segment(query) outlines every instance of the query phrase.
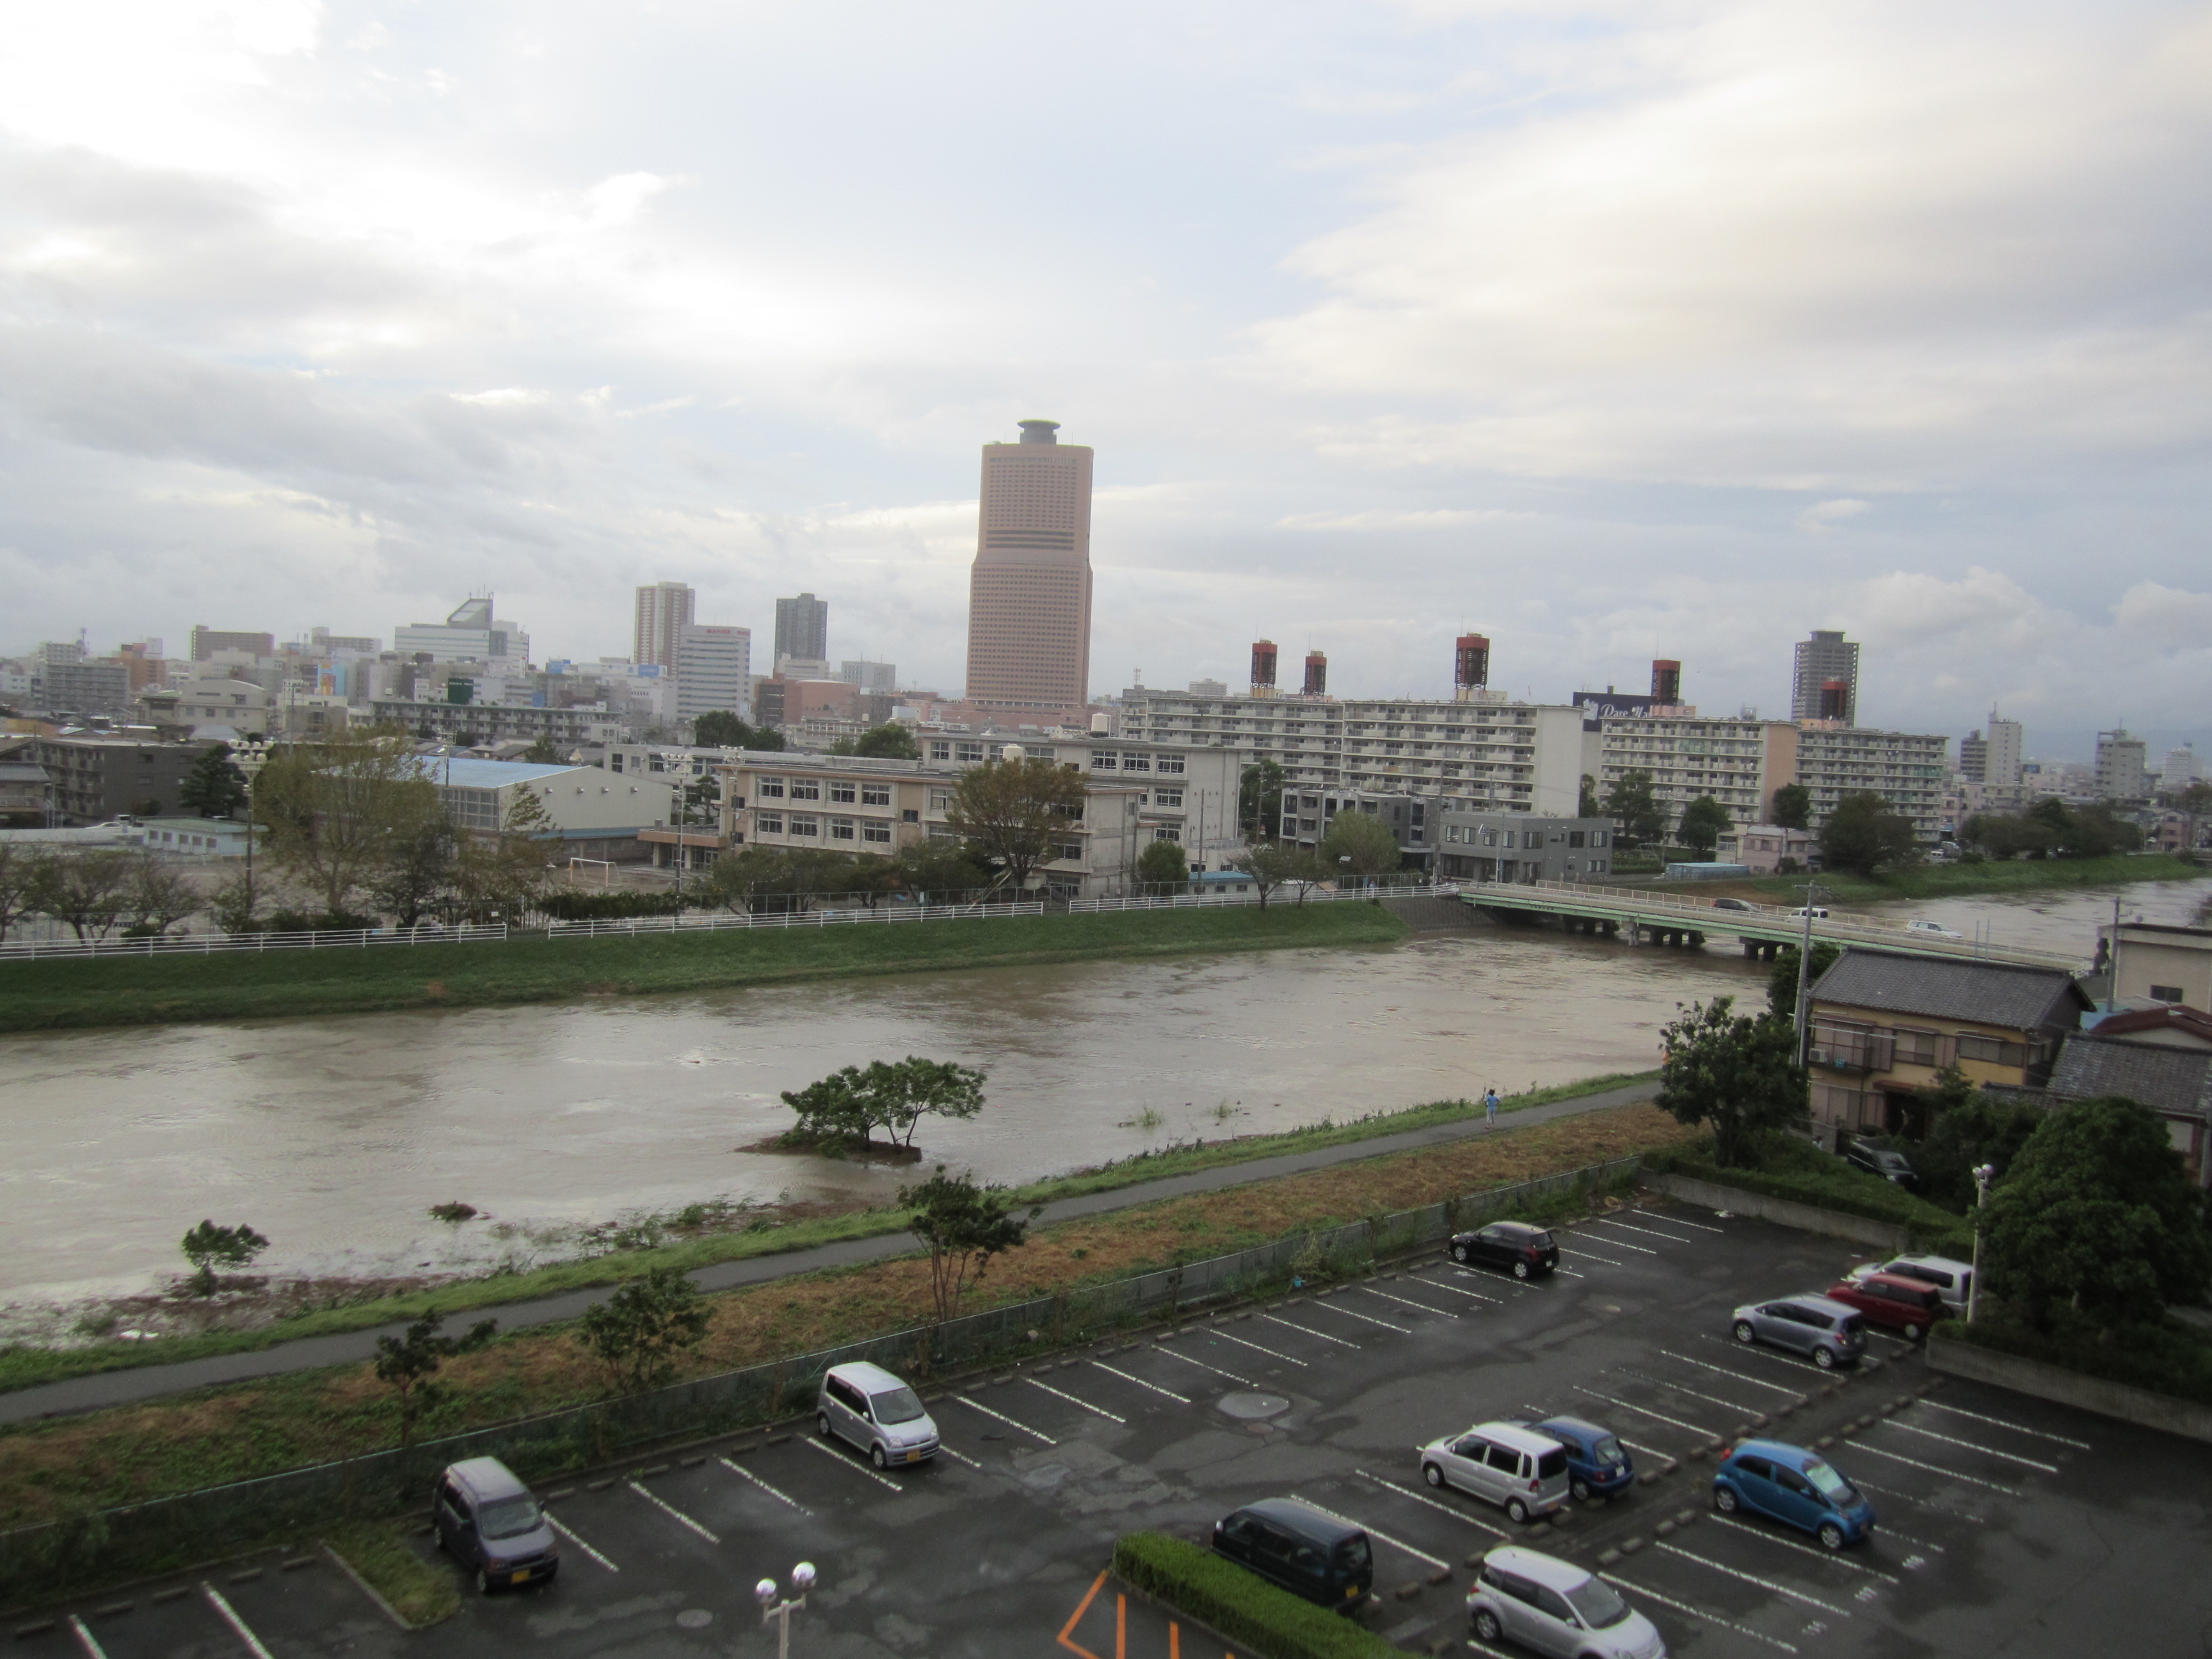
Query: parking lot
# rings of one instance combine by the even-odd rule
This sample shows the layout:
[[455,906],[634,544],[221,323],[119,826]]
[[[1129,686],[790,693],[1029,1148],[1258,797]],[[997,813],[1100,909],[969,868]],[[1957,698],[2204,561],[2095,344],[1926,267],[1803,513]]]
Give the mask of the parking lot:
[[[565,1553],[556,1584],[465,1601],[460,1615],[426,1632],[403,1633],[330,1559],[309,1549],[74,1607],[9,1644],[11,1653],[179,1659],[229,1655],[773,1654],[751,1586],[808,1559],[821,1578],[791,1625],[791,1652],[808,1656],[1089,1654],[1098,1659],[1212,1659],[1224,1645],[1101,1577],[1115,1534],[1144,1525],[1198,1538],[1224,1512],[1261,1496],[1293,1496],[1364,1526],[1376,1545],[1376,1631],[1413,1651],[1469,1650],[1462,1607],[1474,1555],[1510,1537],[1603,1571],[1684,1656],[2039,1654],[2201,1652],[2212,1621],[2212,1449],[1992,1389],[1932,1379],[1906,1345],[1875,1335],[1862,1375],[1831,1377],[1804,1360],[1729,1340],[1729,1310],[1748,1299],[1825,1286],[1854,1258],[1840,1243],[1680,1206],[1652,1205],[1565,1230],[1561,1273],[1533,1285],[1438,1261],[1007,1372],[931,1400],[945,1448],[936,1466],[886,1474],[804,1431],[750,1435],[580,1479],[548,1494]],[[1656,1479],[1554,1524],[1522,1528],[1469,1497],[1423,1486],[1413,1449],[1482,1419],[1565,1413],[1610,1425]],[[1771,1523],[1713,1513],[1705,1446],[1749,1431],[1815,1445],[1875,1500],[1880,1525],[1871,1543],[1835,1555]]]

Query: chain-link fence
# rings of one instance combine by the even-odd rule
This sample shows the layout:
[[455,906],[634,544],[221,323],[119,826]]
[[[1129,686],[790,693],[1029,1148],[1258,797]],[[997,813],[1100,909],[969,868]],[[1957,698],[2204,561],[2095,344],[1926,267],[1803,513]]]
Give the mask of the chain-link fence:
[[285,1537],[315,1536],[344,1518],[392,1514],[422,1503],[441,1469],[465,1457],[497,1456],[527,1479],[544,1479],[610,1460],[628,1449],[739,1430],[811,1411],[822,1374],[836,1364],[870,1360],[926,1385],[951,1373],[1082,1341],[1133,1323],[1175,1322],[1241,1297],[1362,1271],[1381,1258],[1438,1243],[1453,1233],[1520,1211],[1584,1199],[1634,1177],[1641,1161],[1634,1157],[1283,1239],[1250,1249],[965,1315],[956,1319],[654,1389],[515,1420],[404,1449],[385,1449],[335,1462],[0,1532],[0,1606],[36,1602],[73,1587],[211,1559]]

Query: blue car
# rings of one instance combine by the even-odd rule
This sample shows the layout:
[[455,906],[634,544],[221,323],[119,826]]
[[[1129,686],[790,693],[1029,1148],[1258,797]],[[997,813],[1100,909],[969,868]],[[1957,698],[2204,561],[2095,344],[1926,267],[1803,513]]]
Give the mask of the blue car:
[[1872,1534],[1876,1522],[1871,1503],[1823,1458],[1807,1449],[1771,1440],[1752,1439],[1741,1443],[1726,1454],[1715,1474],[1711,1500],[1724,1516],[1747,1510],[1773,1517],[1814,1536],[1826,1549],[1838,1550]]
[[1593,1497],[1607,1497],[1634,1486],[1635,1470],[1629,1453],[1611,1430],[1573,1416],[1558,1416],[1520,1424],[1557,1442],[1566,1450],[1571,1496],[1578,1502]]

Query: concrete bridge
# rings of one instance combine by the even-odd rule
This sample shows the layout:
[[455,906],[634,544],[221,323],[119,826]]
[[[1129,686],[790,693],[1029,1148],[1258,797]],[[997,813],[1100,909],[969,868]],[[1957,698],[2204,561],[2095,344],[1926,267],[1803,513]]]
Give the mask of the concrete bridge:
[[[1735,937],[1747,957],[1772,958],[1783,945],[1802,944],[1806,921],[1790,907],[1720,902],[1691,893],[1589,886],[1549,881],[1533,884],[1490,883],[1462,886],[1460,902],[1480,910],[1557,917],[1567,930],[1670,945],[1699,947],[1711,936]],[[2089,957],[1990,943],[1909,928],[1903,921],[1833,910],[1811,922],[1813,939],[1948,959],[1997,962],[2085,973],[2092,967]]]

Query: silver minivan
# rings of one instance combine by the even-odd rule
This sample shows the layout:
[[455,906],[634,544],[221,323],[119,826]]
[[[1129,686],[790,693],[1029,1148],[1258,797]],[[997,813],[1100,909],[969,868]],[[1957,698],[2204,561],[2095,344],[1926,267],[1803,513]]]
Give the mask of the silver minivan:
[[1557,1441],[1535,1431],[1500,1421],[1477,1425],[1461,1434],[1442,1437],[1419,1449],[1424,1480],[1433,1488],[1455,1487],[1498,1505],[1516,1522],[1525,1522],[1561,1508],[1571,1497],[1567,1450]]
[[1878,1273],[1893,1274],[1922,1280],[1936,1289],[1948,1309],[1960,1315],[1965,1314],[1971,1291],[1973,1272],[1971,1263],[1948,1258],[1907,1255],[1893,1258],[1886,1262],[1863,1264],[1852,1268],[1848,1277],[1856,1282]]
[[817,1398],[817,1429],[824,1438],[840,1438],[866,1452],[877,1468],[922,1462],[935,1456],[939,1443],[939,1431],[915,1391],[896,1375],[870,1363],[857,1362],[832,1367],[824,1374]]
[[1662,1638],[1650,1620],[1627,1605],[1611,1585],[1586,1569],[1530,1549],[1508,1544],[1488,1551],[1467,1602],[1471,1631],[1480,1642],[1492,1644],[1507,1637],[1534,1652],[1565,1659],[1666,1659]]

